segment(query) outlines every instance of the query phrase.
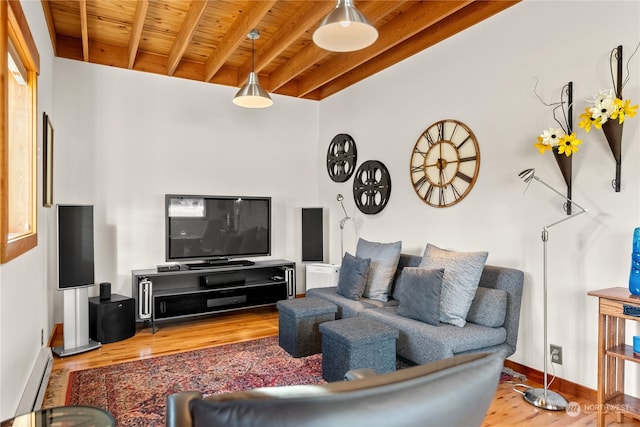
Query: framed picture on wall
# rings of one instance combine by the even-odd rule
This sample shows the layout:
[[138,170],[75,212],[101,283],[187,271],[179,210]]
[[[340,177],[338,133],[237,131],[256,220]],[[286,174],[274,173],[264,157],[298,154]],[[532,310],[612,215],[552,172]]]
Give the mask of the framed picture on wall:
[[43,207],[52,207],[53,203],[53,158],[54,136],[54,131],[53,126],[49,117],[46,113],[43,113],[43,192]]

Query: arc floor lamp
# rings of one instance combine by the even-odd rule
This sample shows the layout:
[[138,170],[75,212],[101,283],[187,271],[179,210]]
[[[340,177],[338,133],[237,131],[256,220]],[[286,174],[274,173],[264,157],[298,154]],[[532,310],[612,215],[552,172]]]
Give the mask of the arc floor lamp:
[[343,242],[344,227],[346,222],[352,218],[347,214],[347,213],[343,203],[344,198],[342,194],[338,194],[336,200],[341,203],[340,204],[344,213],[345,217],[339,221],[341,237],[341,257],[344,255]]
[[532,180],[536,180],[564,199],[569,204],[578,208],[578,211],[550,224],[543,227],[542,231],[543,253],[543,269],[544,327],[544,345],[543,349],[544,361],[544,388],[528,388],[523,392],[516,390],[518,393],[522,394],[525,400],[531,404],[537,407],[549,410],[565,410],[568,403],[566,399],[558,393],[549,390],[547,371],[548,358],[546,353],[548,345],[547,338],[547,259],[548,229],[554,226],[587,212],[587,210],[560,192],[549,185],[540,178],[535,175],[535,169],[525,169],[517,175],[528,185]]

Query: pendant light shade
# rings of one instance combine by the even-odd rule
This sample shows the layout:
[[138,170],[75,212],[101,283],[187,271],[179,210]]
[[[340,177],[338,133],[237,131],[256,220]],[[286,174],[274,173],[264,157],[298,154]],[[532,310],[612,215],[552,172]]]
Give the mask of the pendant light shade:
[[358,9],[354,5],[353,0],[338,0],[336,8],[327,15],[313,35],[313,40],[315,44],[324,49],[336,52],[348,52],[366,48],[375,42],[378,37],[378,31]]
[[236,94],[233,100],[233,103],[239,106],[247,108],[263,108],[271,106],[273,102],[267,91],[260,86],[257,73],[254,72],[254,42],[259,36],[258,30],[254,29],[246,36],[252,40],[252,66],[247,81]]
[[271,106],[274,103],[269,95],[260,85],[258,80],[258,76],[255,72],[251,71],[246,82],[237,93],[233,99],[233,103],[239,106],[247,108],[263,108]]

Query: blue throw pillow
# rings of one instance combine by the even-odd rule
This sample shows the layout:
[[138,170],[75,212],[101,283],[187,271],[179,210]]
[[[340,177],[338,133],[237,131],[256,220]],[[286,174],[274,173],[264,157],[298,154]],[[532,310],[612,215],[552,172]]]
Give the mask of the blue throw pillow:
[[388,296],[397,267],[400,256],[401,248],[401,241],[390,243],[384,243],[370,242],[360,238],[357,245],[356,252],[356,256],[362,258],[369,258],[371,261],[369,275],[363,296],[372,299],[384,302],[388,301]]
[[344,256],[340,270],[337,288],[337,293],[345,297],[356,301],[361,298],[365,288],[370,267],[370,259],[360,258],[352,255],[347,252]]
[[399,315],[424,322],[435,326],[439,325],[440,302],[444,269],[423,269],[415,267],[405,267],[402,271],[399,281],[400,291],[400,296],[398,311]]

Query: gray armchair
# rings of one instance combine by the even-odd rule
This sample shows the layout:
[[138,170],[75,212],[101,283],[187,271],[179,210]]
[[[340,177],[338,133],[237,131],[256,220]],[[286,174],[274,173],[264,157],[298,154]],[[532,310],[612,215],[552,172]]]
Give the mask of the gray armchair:
[[480,426],[494,397],[504,360],[499,353],[488,354],[467,354],[412,367],[386,374],[376,375],[346,374],[354,380],[329,383],[321,385],[262,388],[248,391],[215,395],[204,398],[200,392],[183,392],[170,395],[167,400],[166,427],[213,427],[217,426],[236,427],[317,427],[356,427],[360,426],[375,427],[473,426]]

